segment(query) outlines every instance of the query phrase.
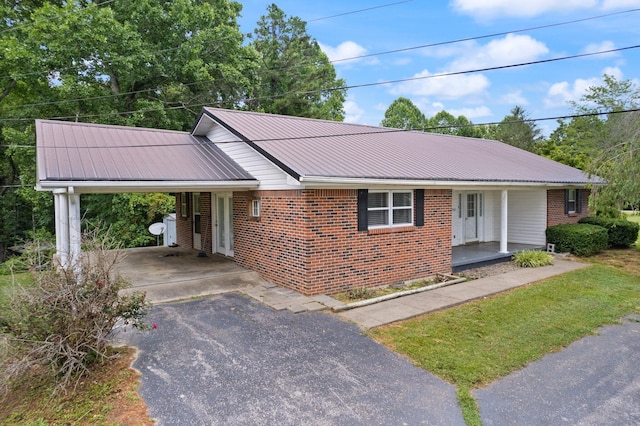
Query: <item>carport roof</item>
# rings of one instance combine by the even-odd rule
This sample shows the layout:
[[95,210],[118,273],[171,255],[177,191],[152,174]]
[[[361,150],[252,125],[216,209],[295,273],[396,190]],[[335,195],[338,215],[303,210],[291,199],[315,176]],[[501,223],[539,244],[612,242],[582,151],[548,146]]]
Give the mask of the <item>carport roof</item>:
[[78,182],[216,182],[255,182],[254,177],[247,172],[206,138],[196,137],[187,132],[84,123],[65,122],[52,120],[36,120],[37,150],[37,176],[40,184],[47,183],[53,186],[57,182],[73,183]]

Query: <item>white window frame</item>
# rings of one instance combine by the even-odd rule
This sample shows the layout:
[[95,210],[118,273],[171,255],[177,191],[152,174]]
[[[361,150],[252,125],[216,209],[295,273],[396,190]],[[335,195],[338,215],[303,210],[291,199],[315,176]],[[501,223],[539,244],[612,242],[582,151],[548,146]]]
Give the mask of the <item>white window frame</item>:
[[181,215],[184,219],[185,218],[189,216],[188,208],[187,193],[182,191],[181,196]]
[[[568,214],[575,214],[577,211],[577,190],[575,189],[570,189],[568,190],[567,199],[568,197],[567,204],[567,208]],[[571,204],[573,204],[573,209],[571,208]]]
[[251,202],[251,216],[254,217],[260,217],[261,215],[261,201],[258,197],[258,199],[252,199]]
[[[368,225],[368,229],[393,228],[397,227],[414,226],[414,194],[413,190],[374,190],[368,192],[373,193],[387,193],[387,207],[378,207],[370,208],[367,206],[367,212],[378,211],[388,211],[387,217],[389,223],[381,225]],[[393,213],[397,210],[409,210],[410,222],[402,223],[393,223]],[[409,206],[393,206],[393,194],[410,194],[410,201]]]

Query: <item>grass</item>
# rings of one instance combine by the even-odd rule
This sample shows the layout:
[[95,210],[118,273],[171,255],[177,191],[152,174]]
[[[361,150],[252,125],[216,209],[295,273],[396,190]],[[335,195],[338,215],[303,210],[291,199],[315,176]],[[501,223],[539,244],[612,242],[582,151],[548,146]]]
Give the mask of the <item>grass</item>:
[[94,370],[92,374],[80,383],[75,391],[70,391],[66,394],[52,395],[52,384],[36,375],[14,385],[13,389],[2,401],[0,408],[0,424],[27,425],[89,424],[102,425],[152,425],[153,421],[149,418],[145,403],[137,392],[139,374],[129,367],[134,356],[134,349],[119,348],[114,350],[120,355],[115,361],[103,364]]
[[640,250],[632,248],[624,250],[611,250],[588,259],[594,264],[587,268],[559,276],[484,300],[474,302],[445,311],[427,315],[400,323],[375,329],[369,333],[375,339],[409,358],[417,365],[458,386],[458,399],[468,424],[481,424],[469,390],[484,386],[519,369],[549,353],[560,350],[578,339],[597,332],[598,328],[604,325],[617,323],[626,315],[640,312]]
[[398,292],[415,289],[447,281],[449,277],[439,275],[435,277],[417,281],[415,281],[405,285],[395,286],[389,286],[374,288],[370,288],[362,287],[353,289],[349,291],[332,295],[332,297],[344,303],[351,303],[396,293]]
[[[630,221],[632,221],[640,224],[640,214],[637,212],[627,212],[625,211],[626,218]],[[636,242],[636,246],[640,248],[640,233]]]
[[27,286],[33,283],[33,277],[31,273],[17,273],[19,274],[7,275],[0,275],[0,309],[4,303],[8,303],[5,290],[17,284],[20,285]]

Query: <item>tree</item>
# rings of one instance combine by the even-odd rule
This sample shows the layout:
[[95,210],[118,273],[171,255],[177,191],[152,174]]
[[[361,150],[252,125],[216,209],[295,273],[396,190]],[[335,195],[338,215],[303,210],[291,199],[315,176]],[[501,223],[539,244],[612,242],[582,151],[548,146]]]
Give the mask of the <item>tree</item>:
[[149,0],[107,2],[22,0],[1,0],[0,7],[4,19],[0,21],[0,97],[0,221],[0,261],[4,254],[3,246],[12,245],[24,238],[26,231],[42,227],[53,229],[53,204],[50,194],[33,192],[35,180],[35,163],[33,119],[56,117],[71,120],[183,130],[189,130],[202,105],[238,107],[252,90],[258,56],[253,48],[246,46],[236,20],[241,9],[241,4],[228,0],[175,0],[160,2]]
[[475,126],[468,118],[463,115],[456,117],[445,110],[441,110],[431,118],[427,119],[427,131],[444,134],[469,137],[479,138],[483,137],[482,128]]
[[260,58],[257,73],[258,82],[246,103],[246,109],[284,115],[326,119],[340,121],[344,119],[343,105],[346,93],[344,80],[337,78],[335,69],[314,38],[306,32],[306,23],[297,17],[287,18],[286,14],[273,3],[267,9],[268,14],[261,17],[253,34],[248,36],[252,39],[249,45],[258,52]]
[[558,120],[558,126],[551,134],[547,140],[536,143],[534,150],[535,153],[559,162],[582,170],[586,170],[591,160],[597,155],[598,149],[594,143],[594,136],[598,130],[602,126],[602,122],[596,117],[574,117],[570,121]]
[[407,98],[400,97],[391,103],[385,112],[384,117],[380,124],[381,126],[385,127],[409,130],[423,130],[426,125],[426,117],[412,101]]
[[533,151],[536,144],[542,140],[541,131],[535,123],[528,120],[528,116],[524,109],[519,106],[515,106],[510,112],[497,126],[493,138],[513,146],[529,151]]
[[640,205],[640,182],[637,178],[640,174],[640,115],[639,111],[622,112],[639,108],[640,102],[640,87],[628,80],[619,81],[612,76],[604,75],[602,85],[589,88],[579,101],[573,104],[575,111],[581,113],[608,113],[604,116],[598,119],[598,125],[593,127],[593,143],[595,154],[594,159],[587,166],[588,173],[605,179],[606,185],[593,185],[590,205],[597,213],[616,216],[623,207],[629,205],[636,210]]

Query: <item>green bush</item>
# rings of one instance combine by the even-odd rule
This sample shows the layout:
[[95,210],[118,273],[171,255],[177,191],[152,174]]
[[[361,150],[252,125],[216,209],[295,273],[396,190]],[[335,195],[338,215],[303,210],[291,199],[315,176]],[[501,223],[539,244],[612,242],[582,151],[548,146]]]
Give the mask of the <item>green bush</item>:
[[584,217],[578,222],[582,223],[596,225],[603,227],[608,231],[608,247],[628,247],[634,244],[637,240],[640,227],[639,223],[631,222],[624,218],[618,219],[596,216]]
[[513,257],[515,264],[520,267],[537,267],[549,265],[553,265],[553,257],[549,253],[541,251],[531,250],[525,250],[515,254]]
[[600,226],[588,224],[563,224],[550,227],[546,230],[547,242],[554,244],[557,252],[570,252],[578,256],[590,256],[608,248],[608,233],[606,229]]

